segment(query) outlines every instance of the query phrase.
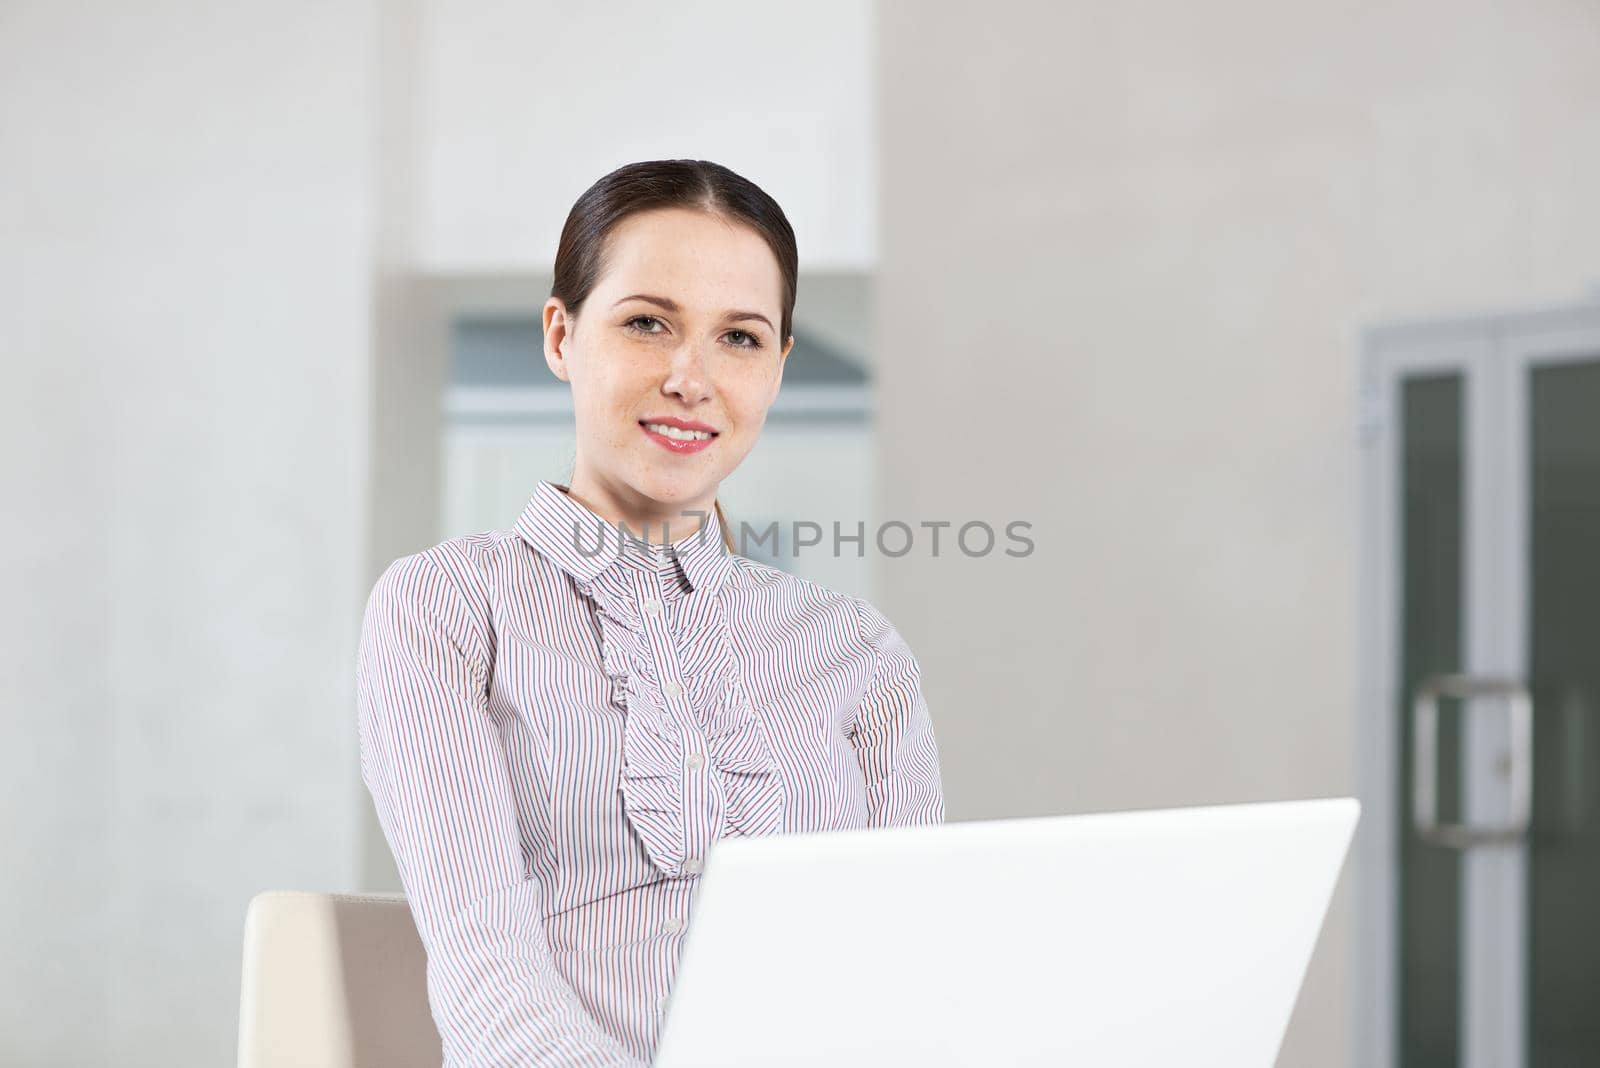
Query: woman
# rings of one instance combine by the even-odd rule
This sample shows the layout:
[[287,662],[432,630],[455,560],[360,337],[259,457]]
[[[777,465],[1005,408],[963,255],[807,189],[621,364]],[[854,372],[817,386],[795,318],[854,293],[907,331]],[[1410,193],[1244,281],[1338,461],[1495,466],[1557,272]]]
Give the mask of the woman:
[[544,320],[546,362],[575,399],[577,450],[570,486],[541,481],[512,528],[462,536],[392,562],[370,592],[357,667],[362,770],[427,951],[429,999],[449,1064],[641,1065],[652,1056],[706,851],[718,837],[942,822],[943,803],[936,747],[914,656],[886,618],[868,604],[737,555],[716,492],[757,441],[791,347],[797,264],[795,237],[779,205],[749,181],[712,162],[675,160],[628,165],[604,177],[580,197],[563,228]]

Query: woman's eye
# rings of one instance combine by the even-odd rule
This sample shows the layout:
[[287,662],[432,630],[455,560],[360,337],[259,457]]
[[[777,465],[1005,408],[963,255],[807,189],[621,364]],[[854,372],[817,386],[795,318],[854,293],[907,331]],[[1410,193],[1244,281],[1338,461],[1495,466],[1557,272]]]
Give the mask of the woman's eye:
[[[657,317],[650,315],[638,315],[627,320],[625,325],[628,330],[637,334],[648,336],[656,336],[665,333],[664,325]],[[731,339],[735,348],[758,349],[762,347],[761,339],[750,332],[739,330],[732,330],[726,336]]]

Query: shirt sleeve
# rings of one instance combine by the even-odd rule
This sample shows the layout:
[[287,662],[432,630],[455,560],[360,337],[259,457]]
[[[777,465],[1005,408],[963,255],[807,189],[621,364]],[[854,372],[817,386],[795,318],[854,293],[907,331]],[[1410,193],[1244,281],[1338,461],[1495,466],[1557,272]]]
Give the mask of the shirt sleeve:
[[920,666],[903,638],[883,614],[866,601],[856,599],[863,637],[873,654],[873,674],[857,714],[855,731],[852,737],[866,784],[870,826],[912,825],[944,822],[944,807],[939,759],[931,718],[922,693]]
[[594,1021],[554,965],[544,927],[540,886],[527,874],[506,755],[486,698],[490,652],[483,623],[476,620],[459,586],[439,563],[421,553],[395,560],[378,580],[367,601],[358,653],[357,690],[362,775],[398,867],[407,898],[426,951],[428,996],[448,1066],[555,1064],[590,1066],[644,1065]]

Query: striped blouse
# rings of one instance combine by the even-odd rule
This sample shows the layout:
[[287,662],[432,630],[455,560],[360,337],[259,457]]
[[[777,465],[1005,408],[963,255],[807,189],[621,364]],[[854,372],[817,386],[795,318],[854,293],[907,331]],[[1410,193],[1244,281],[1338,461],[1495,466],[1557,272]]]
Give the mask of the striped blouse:
[[943,822],[944,812],[937,750],[914,656],[894,627],[870,604],[726,551],[715,513],[697,533],[665,547],[645,545],[578,504],[561,485],[541,481],[512,528],[460,536],[392,562],[371,590],[361,632],[357,682],[361,767],[427,953],[427,993],[449,1065],[642,1065],[652,1057],[706,852],[718,837]]

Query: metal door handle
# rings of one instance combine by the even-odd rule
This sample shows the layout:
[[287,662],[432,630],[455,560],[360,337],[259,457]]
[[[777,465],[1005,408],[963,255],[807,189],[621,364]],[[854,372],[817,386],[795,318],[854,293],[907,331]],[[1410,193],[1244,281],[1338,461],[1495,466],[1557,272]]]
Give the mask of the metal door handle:
[[[1519,680],[1501,677],[1458,675],[1442,675],[1429,678],[1418,687],[1413,702],[1413,827],[1418,836],[1435,844],[1462,850],[1474,845],[1515,841],[1525,835],[1530,824],[1532,783],[1532,698]],[[1504,697],[1510,721],[1510,819],[1504,824],[1485,826],[1439,823],[1437,811],[1438,701],[1446,697],[1465,700],[1488,697]]]

